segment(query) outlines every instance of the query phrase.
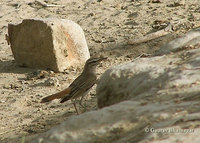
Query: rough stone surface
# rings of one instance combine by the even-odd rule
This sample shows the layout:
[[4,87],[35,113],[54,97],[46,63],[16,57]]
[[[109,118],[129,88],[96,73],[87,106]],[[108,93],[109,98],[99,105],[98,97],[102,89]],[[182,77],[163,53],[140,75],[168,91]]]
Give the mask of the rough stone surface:
[[83,30],[80,26],[72,21],[63,19],[24,19],[22,23],[15,25],[10,23],[8,26],[9,39],[14,57],[17,63],[22,66],[45,69],[49,69],[53,70],[57,72],[62,72],[67,68],[71,66],[82,65],[90,56]]
[[[190,45],[187,49],[181,51],[182,47],[178,47],[180,51],[170,54],[161,56],[146,58],[141,58],[129,63],[121,65],[111,68],[104,73],[101,78],[97,87],[98,108],[100,108],[118,103],[122,101],[132,99],[137,100],[146,99],[147,101],[151,99],[154,100],[158,100],[155,98],[159,98],[159,100],[168,100],[172,99],[177,95],[181,96],[182,100],[200,98],[196,96],[200,91],[199,85],[200,79],[200,57],[200,52],[199,45],[195,39],[197,38],[195,37],[189,41],[196,41],[194,45]],[[187,34],[181,38],[176,39],[173,41],[179,41],[179,45],[183,41],[184,41],[188,34]],[[189,35],[193,33],[190,31]]]
[[138,117],[132,115],[136,114],[135,109],[138,103],[129,101],[123,103],[107,108],[97,111],[93,111],[77,116],[73,116],[67,119],[67,121],[47,132],[31,142],[32,143],[38,143],[42,140],[42,143],[68,143],[66,142],[87,143],[94,142],[101,143],[103,142],[108,143],[115,142],[127,135],[134,133],[131,137],[126,139],[127,140],[137,141],[141,139],[144,135],[144,128],[148,126],[148,121],[144,116]]
[[156,55],[160,55],[169,54],[171,52],[175,52],[182,49],[186,48],[191,45],[199,44],[200,42],[200,28],[196,28],[198,29],[194,29],[189,32],[185,34],[181,37],[174,40],[166,44],[160,48],[157,53],[154,54]]
[[[73,116],[69,118],[63,123],[57,126],[46,132],[41,134],[34,139],[29,142],[34,143],[64,143],[68,142],[73,143],[91,143],[95,142],[100,143],[123,143],[128,142],[133,143],[141,141],[145,143],[152,140],[156,138],[163,137],[163,141],[164,139],[171,136],[173,132],[158,132],[154,131],[173,129],[175,130],[174,133],[174,137],[170,137],[174,140],[178,138],[178,136],[175,131],[181,130],[185,127],[183,122],[190,122],[200,119],[200,113],[189,114],[186,110],[191,108],[195,108],[197,103],[199,105],[198,101],[188,102],[184,102],[177,104],[171,103],[171,101],[163,103],[146,103],[145,105],[143,101],[126,101],[95,111],[88,112],[78,116]],[[186,135],[194,133],[200,133],[189,126]],[[200,138],[196,137],[197,142]],[[178,127],[177,123],[181,123]]]

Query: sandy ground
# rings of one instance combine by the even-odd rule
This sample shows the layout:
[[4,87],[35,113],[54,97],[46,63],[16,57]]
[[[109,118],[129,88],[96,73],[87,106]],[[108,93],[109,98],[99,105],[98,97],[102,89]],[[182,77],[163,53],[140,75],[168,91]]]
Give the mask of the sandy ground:
[[[82,69],[75,69],[67,70],[65,73],[47,74],[43,77],[37,77],[37,73],[33,78],[27,78],[38,70],[18,67],[15,62],[10,48],[5,39],[5,35],[7,32],[8,23],[18,23],[27,18],[61,18],[73,20],[79,24],[83,28],[91,55],[101,55],[109,57],[108,60],[99,65],[97,72],[99,76],[108,68],[115,65],[131,61],[143,53],[153,54],[163,44],[173,39],[176,35],[180,35],[191,29],[199,26],[200,18],[200,4],[198,0],[189,0],[174,2],[174,0],[47,0],[42,2],[48,7],[44,7],[40,2],[32,0],[1,0],[0,3],[0,87],[0,142],[3,143],[22,142],[23,139],[45,131],[67,119],[69,116],[76,115],[75,111],[70,101],[60,105],[58,100],[47,104],[43,104],[39,103],[41,98],[54,93],[67,87],[80,73]],[[173,24],[174,34],[170,34],[164,37],[156,39],[146,43],[138,45],[131,45],[127,44],[127,40],[140,38],[147,34],[165,27],[169,22]],[[95,86],[85,99],[84,103],[87,107],[87,111],[96,110]],[[53,81],[53,85],[48,85],[49,81]],[[81,107],[80,111],[85,112]]]

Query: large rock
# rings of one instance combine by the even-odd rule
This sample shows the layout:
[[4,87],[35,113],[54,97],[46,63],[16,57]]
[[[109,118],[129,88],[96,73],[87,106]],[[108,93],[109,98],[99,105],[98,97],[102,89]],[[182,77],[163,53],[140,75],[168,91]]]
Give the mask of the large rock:
[[[136,110],[134,109],[139,103],[128,101],[108,108],[105,108],[99,111],[93,111],[77,116],[73,116],[69,118],[62,124],[41,135],[31,142],[32,143],[89,143],[108,143],[115,142],[127,135],[131,135],[127,140],[135,142],[142,139],[145,134],[144,128],[148,126],[148,120],[144,117],[132,116],[136,114]],[[141,112],[145,112],[142,109]]]
[[90,56],[83,30],[80,26],[72,21],[63,19],[24,19],[22,23],[15,25],[10,23],[8,26],[9,39],[14,57],[17,63],[22,66],[45,69],[49,69],[53,70],[57,72],[62,72],[67,68],[71,66],[78,66],[84,64],[85,62]]
[[[88,112],[77,116],[73,116],[69,117],[66,121],[50,130],[35,137],[35,139],[28,139],[25,141],[32,143],[96,143],[135,143],[141,141],[151,141],[157,139],[158,141],[160,136],[164,138],[159,139],[161,140],[172,135],[173,131],[165,132],[170,128],[178,131],[184,128],[184,124],[177,126],[177,123],[185,122],[189,122],[195,120],[199,120],[200,118],[199,114],[193,113],[189,114],[189,113],[183,110],[183,108],[186,109],[194,108],[198,102],[187,102],[176,104],[170,102],[162,103],[151,103],[145,104],[141,101],[125,101],[96,111]],[[188,130],[189,133],[193,133],[194,129]],[[197,141],[200,140],[200,136],[195,137]],[[180,134],[178,134],[180,139]],[[174,134],[176,133],[174,130]],[[174,138],[171,139],[174,140]]]
[[196,94],[200,92],[199,84],[200,80],[200,57],[200,50],[199,45],[194,45],[192,49],[190,48],[183,51],[179,51],[179,53],[147,58],[141,58],[129,63],[121,65],[111,68],[104,73],[100,79],[99,83],[97,87],[97,93],[98,107],[100,108],[118,103],[122,101],[131,99],[136,100],[147,100],[145,101],[154,100],[168,100],[175,99],[177,95],[181,96],[181,99],[184,100],[192,98],[200,98],[200,97]]
[[[124,143],[128,142],[133,143],[146,139],[153,138],[146,136],[155,130],[165,128],[183,120],[183,119],[189,121],[195,119],[190,117],[187,112],[183,113],[177,113],[177,111],[183,108],[187,108],[192,103],[183,103],[175,105],[169,102],[166,104],[152,103],[146,104],[142,104],[142,102],[129,101],[125,101],[118,104],[113,105],[96,111],[93,111],[76,116],[69,117],[65,122],[38,136],[32,141],[29,142],[34,143],[94,143]],[[185,115],[185,117],[182,116]]]
[[192,45],[199,44],[200,42],[200,28],[195,28],[197,29],[194,29],[188,32],[182,36],[173,40],[170,42],[162,46],[161,47],[156,53],[155,55],[160,55],[169,54],[171,52],[175,52],[186,48]]

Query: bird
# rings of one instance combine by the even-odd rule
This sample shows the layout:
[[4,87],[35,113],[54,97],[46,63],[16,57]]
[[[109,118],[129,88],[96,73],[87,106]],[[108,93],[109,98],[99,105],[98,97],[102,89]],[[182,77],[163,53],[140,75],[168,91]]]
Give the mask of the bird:
[[82,73],[69,85],[69,87],[57,93],[51,95],[44,98],[42,98],[41,103],[49,102],[55,99],[61,99],[59,103],[63,103],[69,100],[72,100],[72,102],[76,111],[77,114],[79,114],[77,109],[76,104],[77,98],[81,97],[79,104],[83,107],[82,102],[83,99],[88,93],[93,86],[93,85],[97,83],[97,80],[96,67],[101,61],[107,59],[106,57],[97,57],[93,58],[89,58],[86,62],[83,69]]

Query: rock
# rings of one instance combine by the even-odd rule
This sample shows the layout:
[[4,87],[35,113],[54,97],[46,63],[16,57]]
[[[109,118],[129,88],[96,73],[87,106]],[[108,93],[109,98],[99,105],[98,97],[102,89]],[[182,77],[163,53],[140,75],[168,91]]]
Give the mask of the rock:
[[[200,118],[200,109],[199,105],[200,95],[199,97],[200,89],[200,49],[200,45],[197,44],[195,48],[176,51],[176,54],[172,53],[167,55],[137,59],[132,62],[116,66],[106,71],[101,77],[97,86],[96,92],[98,105],[100,110],[131,101],[138,102],[137,106],[133,104],[135,112],[134,116],[143,117],[147,118],[151,125],[144,129],[146,133],[150,133],[144,137],[141,142],[173,142],[177,141],[195,142],[199,142],[200,138],[198,137],[199,127],[195,126]],[[132,135],[129,134],[118,140],[118,143],[130,141],[126,139],[136,134],[132,133]],[[196,36],[188,41],[196,41]],[[187,135],[187,138],[183,138],[183,134]],[[179,45],[184,44],[180,42]]]
[[[184,126],[177,127],[177,123],[181,123],[183,121],[190,121],[199,120],[200,118],[199,114],[194,113],[190,114],[184,111],[180,112],[182,108],[186,109],[190,107],[196,107],[192,102],[188,102],[177,104],[173,104],[170,100],[167,104],[157,103],[148,103],[144,105],[141,101],[125,101],[96,111],[92,111],[76,116],[71,116],[65,121],[61,124],[44,133],[40,134],[40,135],[30,139],[26,138],[26,141],[32,143],[64,143],[68,142],[73,143],[91,143],[95,142],[102,143],[124,143],[128,142],[132,143],[142,141],[151,141],[157,139],[157,140],[166,138],[159,138],[160,133],[161,134],[166,137],[168,137],[174,132],[162,132],[162,130],[166,130],[168,126],[172,126],[172,129],[180,129]],[[191,133],[193,131],[188,129]],[[200,138],[197,137],[198,141]],[[180,139],[181,134],[179,134]],[[161,130],[160,132],[157,131]]]
[[174,40],[166,44],[160,48],[155,55],[160,55],[169,54],[171,52],[176,52],[181,50],[188,46],[193,45],[199,44],[200,42],[200,28],[198,28],[193,30],[192,30],[181,37]]
[[63,19],[24,19],[22,23],[15,25],[10,23],[8,26],[9,39],[14,57],[18,65],[30,67],[34,68],[49,69],[53,70],[57,72],[62,72],[67,68],[71,66],[78,66],[83,65],[90,56],[83,30],[80,26],[72,21]]
[[132,135],[125,140],[133,140],[131,141],[136,142],[145,136],[144,128],[148,126],[148,120],[142,116],[140,117],[134,116],[136,110],[133,108],[139,104],[132,101],[128,101],[123,103],[97,111],[93,111],[77,116],[72,116],[68,118],[65,122],[53,128],[47,132],[42,134],[30,143],[68,143],[66,142],[73,143],[82,143],[97,142],[101,143],[104,142],[109,143],[113,142],[113,143],[127,135]]
[[57,79],[53,77],[49,77],[48,79],[44,81],[43,85],[48,86],[59,86],[60,85],[58,79]]
[[200,97],[196,94],[200,92],[200,88],[198,87],[200,79],[199,69],[200,61],[200,48],[196,49],[192,49],[181,51],[177,54],[173,54],[167,55],[148,58],[144,58],[138,59],[132,62],[114,67],[106,71],[102,76],[97,87],[97,100],[99,108],[112,105],[126,100],[146,100],[147,102],[156,100],[162,101],[174,99],[177,94],[181,96],[181,100],[192,100],[200,98]]
[[[104,73],[101,77],[98,85],[97,86],[97,91],[98,107],[100,108],[118,103],[125,100],[128,100],[134,97],[135,98],[139,95],[144,93],[148,94],[148,92],[147,91],[158,88],[158,85],[162,83],[163,79],[164,81],[168,78],[168,76],[163,74],[166,72],[167,67],[167,63],[173,62],[174,60],[169,58],[166,56],[161,56],[163,57],[146,58],[142,58],[133,62],[127,64],[121,65],[111,68]],[[162,74],[164,75],[162,76],[158,76]]]
[[55,75],[56,74],[52,71],[39,70],[35,70],[37,71],[31,72],[26,74],[26,79],[29,80],[34,80],[46,78],[50,77],[54,77]]

